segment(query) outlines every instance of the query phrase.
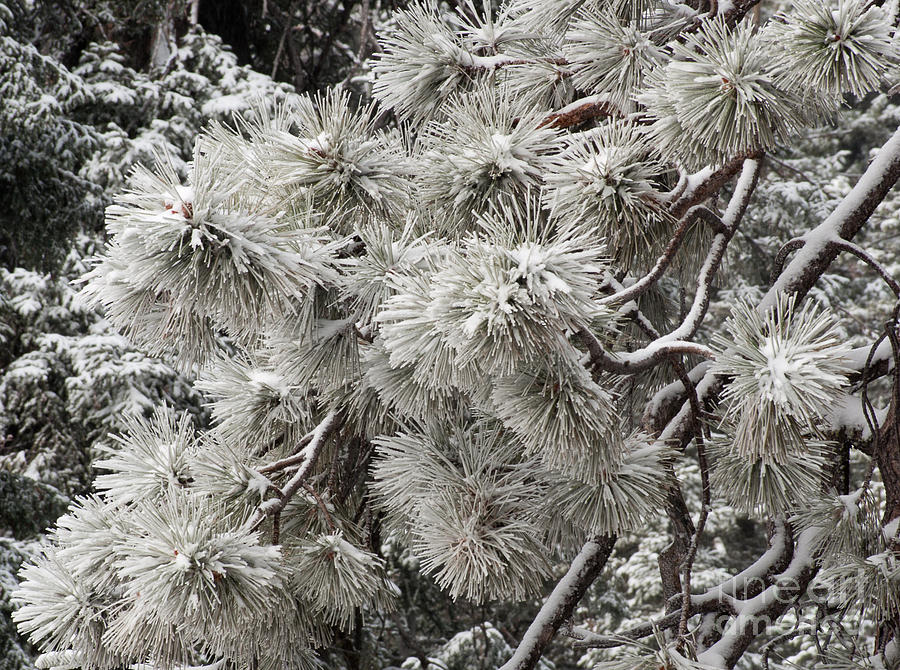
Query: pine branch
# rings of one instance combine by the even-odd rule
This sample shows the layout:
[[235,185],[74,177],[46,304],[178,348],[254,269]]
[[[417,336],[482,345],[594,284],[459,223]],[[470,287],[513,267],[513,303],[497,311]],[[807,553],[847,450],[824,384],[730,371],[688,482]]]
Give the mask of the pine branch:
[[695,437],[699,466],[700,466],[702,490],[700,515],[684,561],[681,617],[678,630],[679,640],[683,641],[687,635],[688,620],[690,616],[691,582],[693,564],[696,557],[700,539],[704,530],[709,515],[711,494],[709,472],[703,433],[704,431],[702,410],[695,386],[691,381],[680,362],[675,362],[673,366],[682,383],[689,392],[688,396],[694,417],[695,425]]
[[499,670],[531,670],[536,667],[545,649],[565,621],[570,618],[582,596],[603,570],[616,542],[615,536],[598,536],[587,542],[573,561],[566,574],[558,583],[532,622],[512,657]]
[[[658,435],[674,416],[679,408],[686,406],[685,402],[688,398],[689,388],[685,387],[683,381],[679,379],[665,386],[655,393],[646,406],[642,419],[642,424],[647,431],[654,435]],[[710,362],[706,361],[692,368],[687,374],[692,386],[695,390],[709,368]]]
[[[832,238],[829,243],[839,249],[851,253],[873,269],[897,297],[900,299],[900,284],[881,263],[865,250],[854,243],[840,238]],[[803,247],[806,243],[806,238],[794,238],[781,247],[776,257],[772,281],[776,280],[782,269],[787,254],[791,251]]]
[[[577,627],[573,629],[572,635],[577,641],[572,645],[577,649],[607,649],[622,646],[652,635],[657,631],[667,631],[678,627],[683,615],[681,608],[666,615],[635,626],[613,635],[602,635]],[[727,614],[734,614],[735,610],[730,608],[723,602],[709,603],[699,606],[691,600],[688,610],[691,617],[700,614],[715,612]]]
[[698,660],[713,667],[728,670],[733,668],[754,639],[764,632],[758,624],[762,621],[776,621],[802,597],[818,571],[817,562],[810,550],[811,542],[821,529],[813,528],[802,532],[798,538],[793,557],[787,568],[778,575],[775,582],[757,595],[742,602],[737,614],[719,640],[698,656]]
[[626,353],[608,352],[599,340],[588,329],[581,329],[577,334],[588,349],[590,356],[590,362],[594,369],[617,374],[635,374],[653,367],[674,354],[692,354],[701,356],[705,358],[715,358],[714,354],[707,346],[687,341],[665,341],[665,336],[649,344],[636,352]]
[[877,438],[874,442],[873,448],[874,456],[879,468],[885,488],[885,509],[882,522],[885,526],[900,516],[900,365],[900,336],[895,312],[895,319],[885,325],[887,337],[890,342],[894,361],[894,367],[890,406],[888,413],[881,427],[875,434]]
[[[787,573],[794,555],[793,537],[789,526],[781,519],[776,519],[776,528],[766,552],[753,564],[733,577],[701,594],[690,596],[687,609],[689,618],[698,614],[715,613],[737,616],[742,612],[745,602],[752,602],[775,582],[775,575]],[[654,634],[654,630],[669,630],[678,627],[683,617],[683,594],[679,593],[667,602],[667,608],[671,612],[663,617],[633,627],[615,635],[602,635],[582,629],[574,629],[579,641],[574,644],[575,648],[612,648]]]
[[737,0],[733,2],[723,3],[725,7],[725,11],[719,11],[721,8],[717,6],[717,14],[722,16],[727,24],[731,26],[735,25],[741,21],[748,12],[761,2],[761,0]]
[[671,599],[678,593],[683,591],[683,585],[681,581],[681,568],[694,536],[697,530],[693,522],[678,479],[674,471],[674,467],[670,467],[668,473],[669,479],[666,506],[666,512],[671,525],[672,542],[661,551],[657,560],[664,596],[667,600],[667,613],[677,609],[677,605],[672,604]]
[[597,118],[608,117],[622,118],[626,115],[612,102],[599,94],[584,97],[577,100],[545,117],[539,126],[548,126],[554,128],[567,128],[578,125]]
[[[258,469],[261,474],[265,474],[274,472],[299,465],[308,457],[303,449],[299,453],[280,459]],[[312,433],[304,437],[299,446],[304,447],[312,440]]]
[[764,309],[773,303],[778,292],[795,293],[800,299],[805,295],[827,269],[840,252],[840,247],[832,242],[837,239],[851,241],[863,226],[900,177],[900,128],[891,137],[882,147],[875,158],[848,194],[821,224],[802,236],[805,244],[779,276],[759,307]]
[[[694,420],[693,411],[690,402],[682,401],[678,412],[669,420],[664,423],[658,422],[653,427],[653,433],[658,435],[658,439],[677,446],[683,449],[693,437]],[[709,368],[709,362],[703,362],[694,368],[688,375],[694,376],[698,372],[697,367],[706,370],[700,380],[696,385],[697,396],[701,404],[711,402],[720,394],[725,382],[719,375],[708,374]]]
[[298,470],[281,490],[279,497],[271,499],[262,503],[255,513],[248,521],[246,527],[252,530],[257,528],[267,516],[278,516],[290,500],[304,485],[306,480],[316,463],[319,455],[326,441],[340,426],[343,420],[341,412],[333,410],[326,415],[313,432],[310,441],[303,450],[302,464]]
[[773,263],[773,268],[770,275],[770,282],[774,284],[778,277],[784,269],[784,264],[787,258],[788,254],[804,246],[806,242],[803,238],[794,238],[784,244],[777,253]]
[[[307,457],[304,448],[308,445],[315,435],[315,430],[306,434],[297,441],[296,445],[292,450],[291,455],[257,468],[257,471],[261,474],[267,474],[275,472],[301,464]],[[267,447],[266,452],[283,444],[285,439],[284,434]]]
[[834,240],[833,243],[837,245],[840,249],[848,252],[855,256],[871,267],[884,281],[900,300],[900,283],[891,275],[889,271],[870,254],[859,246],[852,242],[844,240]]
[[746,158],[760,158],[762,153],[754,152],[746,156],[738,156],[727,162],[721,167],[717,169],[706,168],[695,174],[688,177],[686,181],[686,186],[684,190],[670,207],[670,212],[673,216],[681,217],[692,207],[699,204],[718,193],[742,168]]
[[616,292],[601,299],[599,304],[619,304],[635,299],[648,291],[666,271],[680,248],[686,234],[690,228],[698,219],[702,219],[714,227],[717,232],[722,232],[722,222],[716,214],[702,205],[694,205],[682,216],[675,231],[666,248],[648,273],[626,288],[617,288]]
[[620,374],[630,374],[653,367],[668,356],[677,353],[690,353],[709,358],[713,357],[709,349],[703,346],[689,341],[699,329],[709,304],[711,286],[730,240],[734,234],[758,182],[762,161],[755,158],[746,158],[743,163],[742,172],[722,219],[723,231],[716,235],[698,276],[697,288],[691,308],[681,325],[671,332],[637,351],[623,354],[607,353],[597,338],[584,328],[578,333],[590,351],[592,365],[597,369]]

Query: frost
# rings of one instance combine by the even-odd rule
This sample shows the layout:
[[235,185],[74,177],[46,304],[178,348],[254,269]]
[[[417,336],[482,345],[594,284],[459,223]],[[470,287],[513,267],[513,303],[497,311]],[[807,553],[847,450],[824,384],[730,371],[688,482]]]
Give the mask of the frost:
[[789,387],[791,383],[790,378],[804,365],[804,361],[786,348],[785,343],[773,337],[766,337],[759,350],[767,360],[767,367],[758,371],[756,375],[760,385],[760,389],[764,396],[772,401],[782,405],[788,402]]
[[536,294],[549,296],[556,292],[568,294],[572,291],[569,285],[556,274],[548,269],[549,253],[538,244],[526,244],[518,247],[513,253],[513,257],[518,260],[518,267],[513,279],[523,279],[528,289]]
[[247,482],[246,491],[247,494],[254,495],[260,498],[263,498],[268,490],[272,487],[272,482],[267,478],[261,474],[255,471],[250,471],[250,476]]
[[270,392],[274,392],[278,395],[283,396],[289,395],[290,390],[284,378],[280,375],[270,370],[258,369],[252,369],[247,372],[248,379],[253,389],[257,391]]
[[[734,630],[706,636],[711,617],[691,617],[692,638],[678,641],[670,618],[664,642],[635,660],[617,651],[587,652],[578,666],[631,663],[699,667],[680,652],[723,664],[733,632],[769,606],[783,581],[813,572],[811,541],[779,518],[821,491],[831,419],[860,422],[847,377],[857,379],[867,352],[843,359],[847,331],[829,316],[780,303],[775,316],[762,309],[762,262],[802,227],[792,213],[825,220],[861,159],[831,151],[847,142],[831,129],[813,138],[830,163],[788,157],[782,142],[804,125],[817,98],[775,86],[764,34],[665,0],[628,19],[625,4],[517,0],[449,15],[440,3],[413,3],[388,22],[374,11],[371,27],[382,39],[373,86],[382,108],[359,106],[347,91],[300,97],[268,113],[285,89],[248,70],[213,36],[187,30],[158,78],[132,70],[110,45],[91,45],[71,82],[85,88],[78,102],[43,87],[31,100],[35,119],[70,108],[95,125],[79,177],[100,185],[92,204],[119,193],[108,211],[109,245],[92,270],[85,261],[99,246],[84,242],[67,273],[88,272],[85,293],[110,321],[100,321],[55,279],[0,271],[3,344],[12,352],[0,378],[0,467],[86,489],[89,455],[102,453],[91,501],[79,502],[48,544],[48,559],[25,578],[30,620],[44,646],[77,647],[79,666],[117,667],[131,658],[170,668],[192,655],[176,647],[182,637],[205,657],[264,667],[309,667],[305,644],[328,648],[331,631],[352,631],[359,613],[378,617],[398,591],[387,576],[403,579],[403,593],[430,593],[418,580],[429,577],[452,598],[536,602],[553,575],[564,575],[519,647],[541,646],[594,567],[597,534],[616,533],[626,546],[610,559],[610,579],[573,613],[600,630],[628,629],[662,613],[658,562],[671,538],[664,512],[670,491],[682,491],[687,517],[695,518],[709,473],[714,498],[690,582],[701,613],[718,609]],[[416,654],[444,668],[500,667],[514,653],[498,619],[464,630],[415,625],[416,611],[402,610],[394,622],[410,627]],[[864,283],[853,316],[879,312],[894,298],[862,264],[860,275],[823,280],[810,299],[836,305]],[[829,226],[805,237],[793,260],[835,246],[843,215],[837,208]],[[862,527],[856,494],[833,499],[832,513]],[[755,149],[777,147],[780,157],[759,187]],[[365,548],[385,537],[404,546],[389,564]],[[672,356],[716,358],[689,370],[687,389]],[[60,157],[72,150],[71,135],[47,133]],[[784,179],[782,168],[815,175],[823,181]],[[172,369],[172,359],[199,379],[194,386]],[[736,226],[753,188],[761,189],[740,227]],[[889,247],[878,258],[893,273],[897,266]],[[695,17],[681,40],[677,16]],[[694,462],[708,444],[710,472]],[[107,643],[120,658],[96,658]],[[881,131],[888,113],[866,121]],[[769,632],[788,631],[790,613]],[[195,153],[190,145],[211,114]],[[137,162],[131,189],[121,181]],[[860,125],[853,141],[877,131]],[[761,547],[771,517],[771,548]],[[578,555],[567,574],[558,563]],[[729,171],[743,157],[740,179]],[[690,647],[709,636],[709,650]],[[701,342],[719,336],[715,352]]]

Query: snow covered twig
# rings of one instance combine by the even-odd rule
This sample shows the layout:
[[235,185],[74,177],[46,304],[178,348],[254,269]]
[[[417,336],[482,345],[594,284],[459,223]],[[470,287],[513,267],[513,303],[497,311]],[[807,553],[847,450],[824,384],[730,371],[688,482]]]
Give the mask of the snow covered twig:
[[271,499],[261,504],[255,513],[246,524],[251,529],[256,529],[266,516],[275,516],[279,514],[290,500],[304,485],[306,479],[317,462],[318,456],[324,444],[334,431],[339,428],[341,421],[341,412],[332,409],[325,417],[313,432],[309,442],[301,453],[304,457],[302,465],[281,490],[279,497]]

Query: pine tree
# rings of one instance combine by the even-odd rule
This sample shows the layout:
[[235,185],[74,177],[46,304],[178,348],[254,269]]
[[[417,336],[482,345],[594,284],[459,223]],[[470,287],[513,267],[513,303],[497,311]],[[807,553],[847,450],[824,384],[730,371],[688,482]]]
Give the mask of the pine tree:
[[[859,0],[799,3],[770,17],[752,11],[756,2],[517,0],[451,10],[424,0],[396,13],[373,68],[375,104],[360,104],[338,88],[209,125],[196,142],[185,182],[171,156],[133,172],[127,191],[107,211],[108,245],[84,278],[82,295],[136,344],[195,375],[214,419],[208,431],[168,406],[129,419],[104,452],[92,495],[75,500],[37,559],[24,566],[15,620],[43,652],[37,663],[45,668],[314,668],[352,633],[359,636],[406,597],[391,578],[396,547],[454,600],[523,602],[548,594],[510,656],[503,633],[487,623],[458,639],[508,670],[536,668],[557,632],[565,632],[597,668],[747,668],[806,639],[807,664],[816,667],[895,667],[900,660],[900,308],[900,284],[873,251],[854,242],[900,176],[900,129],[887,139],[848,194],[761,261],[773,266],[771,285],[759,292],[745,258],[725,258],[768,204],[757,195],[781,182],[779,153],[839,114],[844,103],[891,86],[900,66],[896,6]],[[607,565],[628,557],[632,540],[663,528],[668,544],[658,549],[655,613],[611,631],[578,604]],[[768,526],[768,547],[746,567],[707,583],[698,574],[708,534],[743,516]],[[823,289],[825,272],[845,253],[891,291],[887,309],[871,308],[864,330],[841,321],[837,294]],[[354,667],[378,667],[378,652],[357,644]],[[453,644],[432,657],[454,657]]]

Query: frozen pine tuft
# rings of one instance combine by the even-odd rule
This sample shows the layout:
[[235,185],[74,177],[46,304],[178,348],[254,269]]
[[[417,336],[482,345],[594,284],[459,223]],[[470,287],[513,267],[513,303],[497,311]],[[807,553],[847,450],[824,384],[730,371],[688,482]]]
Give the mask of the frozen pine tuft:
[[[728,335],[716,335],[716,342],[721,351],[715,368],[733,379],[722,395],[727,407],[736,412],[738,434],[735,447],[742,454],[778,458],[793,447],[768,447],[782,442],[792,433],[816,433],[818,429],[816,417],[826,415],[834,404],[841,399],[847,384],[848,367],[845,358],[849,349],[839,336],[835,322],[811,302],[798,309],[794,297],[779,295],[774,305],[763,312],[747,304],[738,304],[726,324]],[[771,439],[764,436],[769,433],[774,434]]]
[[777,77],[781,85],[802,87],[810,95],[818,94],[836,97],[848,92],[860,97],[879,87],[891,68],[897,65],[896,34],[890,29],[896,13],[896,5],[881,6],[864,0],[841,0],[835,4],[802,0],[795,3],[791,12],[781,14],[768,25],[767,37],[785,48],[788,56],[777,68]]

